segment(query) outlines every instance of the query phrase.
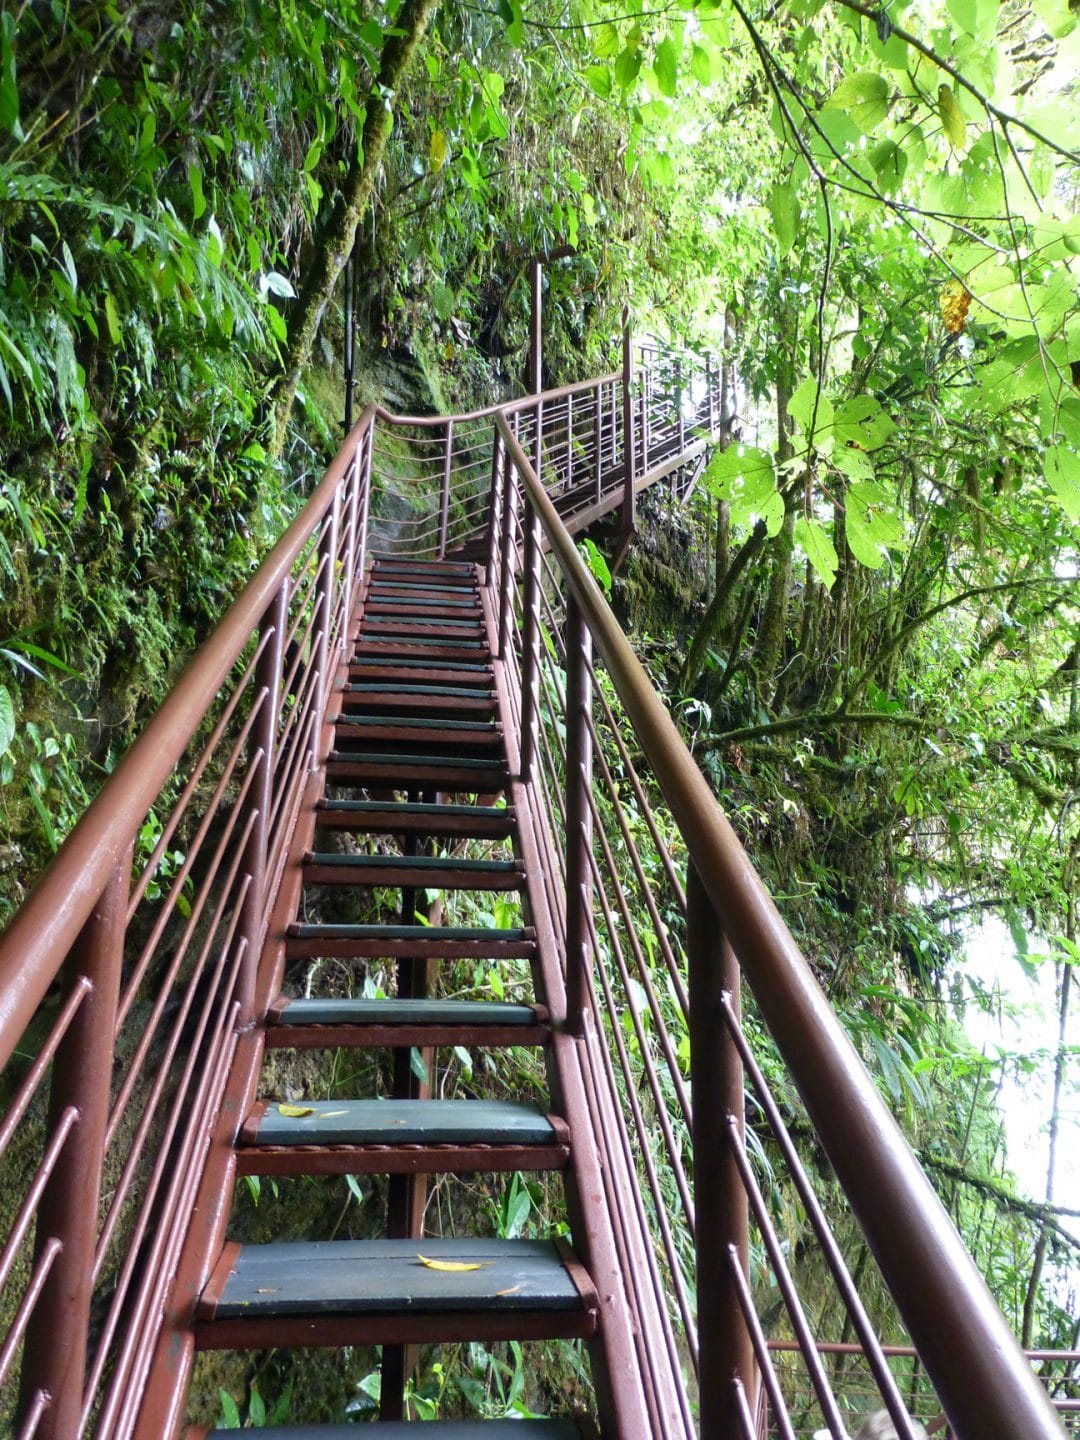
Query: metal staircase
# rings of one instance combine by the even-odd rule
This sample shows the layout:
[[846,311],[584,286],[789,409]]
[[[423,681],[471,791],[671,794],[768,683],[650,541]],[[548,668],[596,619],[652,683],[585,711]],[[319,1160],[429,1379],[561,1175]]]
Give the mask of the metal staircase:
[[[400,1436],[421,1348],[472,1342],[585,1343],[592,1388],[545,1420],[447,1416],[433,1423],[442,1439],[603,1440],[802,1440],[820,1429],[841,1440],[883,1408],[901,1440],[918,1440],[919,1426],[964,1440],[1061,1440],[1059,1416],[1080,1409],[1067,1355],[1023,1356],[574,546],[573,531],[612,515],[629,538],[638,493],[661,480],[690,489],[719,421],[716,373],[653,354],[638,368],[464,416],[399,418],[368,408],[318,488],[115,771],[0,940],[0,1197],[0,1432],[24,1440],[176,1440],[189,1432],[188,1392],[200,1352],[379,1348],[379,1435]],[[237,1197],[287,1180],[333,1181],[368,1176],[379,1199],[378,1234],[242,1241]],[[439,1220],[430,1187],[446,1178],[546,1173],[564,1203],[528,1238]],[[282,1065],[311,1051],[349,1053],[366,1082],[293,1093]],[[284,1425],[281,1440],[344,1440],[354,1425]],[[445,1089],[463,1054],[493,1083]],[[833,1176],[851,1208],[829,1220],[818,1191]],[[872,1292],[846,1256],[864,1245],[877,1272]],[[523,1049],[542,1057],[542,1070],[509,1063]]]

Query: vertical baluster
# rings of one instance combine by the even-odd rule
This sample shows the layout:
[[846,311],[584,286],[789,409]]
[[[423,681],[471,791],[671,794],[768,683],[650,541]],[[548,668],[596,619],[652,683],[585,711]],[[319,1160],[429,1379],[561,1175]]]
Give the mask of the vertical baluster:
[[53,1061],[47,1124],[49,1135],[74,1112],[77,1116],[38,1204],[34,1255],[35,1263],[53,1240],[62,1246],[51,1267],[26,1332],[21,1375],[20,1415],[24,1417],[40,1390],[50,1399],[36,1433],[39,1440],[71,1440],[78,1433],[85,1378],[104,1145],[114,1064],[114,1036],[122,966],[133,847],[129,844],[118,857],[115,869],[68,956],[63,971],[63,992],[89,980],[82,1003]]
[[603,422],[603,384],[597,386],[594,395],[593,438],[595,476],[595,500],[599,504],[602,488],[602,471],[603,467],[602,456]]
[[489,495],[487,548],[488,560],[486,574],[486,583],[489,589],[495,586],[497,575],[497,548],[501,530],[501,517],[500,504],[502,492],[502,481],[504,477],[503,462],[503,453],[504,447],[501,435],[495,431],[492,449],[492,471]]
[[446,425],[441,495],[438,558],[444,559],[447,547],[450,487],[453,441],[453,419],[447,419]]
[[590,861],[592,845],[591,813],[588,796],[592,785],[592,744],[589,723],[592,704],[591,681],[588,665],[591,655],[591,636],[576,601],[568,595],[566,606],[566,939],[566,965],[567,1023],[573,1034],[582,1034],[587,972],[591,957],[588,945],[588,921],[592,900],[592,879]]
[[355,244],[346,261],[343,278],[344,296],[343,316],[344,336],[345,403],[344,412],[344,430],[347,435],[352,428],[353,422],[355,332],[353,313],[353,302],[354,296],[353,273],[355,262],[356,250]]
[[374,416],[362,442],[362,451],[358,466],[359,502],[360,513],[359,520],[356,572],[357,584],[362,580],[366,565],[372,474],[374,435],[376,420]]
[[574,414],[573,395],[568,395],[566,400],[567,410],[567,421],[566,460],[565,483],[567,490],[572,489],[574,477]]
[[727,991],[738,1015],[740,977],[737,962],[697,871],[691,863],[687,873],[687,940],[695,1192],[696,1255],[700,1362],[700,1433],[704,1436],[737,1433],[734,1381],[739,1379],[754,1410],[757,1386],[750,1338],[740,1310],[730,1266],[737,1263],[748,1277],[748,1202],[726,1135],[729,1114],[743,1132],[745,1108],[742,1065],[723,1018],[720,998]]
[[358,573],[357,569],[359,545],[361,445],[357,444],[348,468],[346,482],[346,502],[348,514],[348,529],[349,539],[344,561],[343,606],[344,618],[347,623],[351,621],[358,583]]
[[336,657],[330,653],[329,639],[334,615],[334,589],[341,493],[340,486],[324,520],[318,548],[317,562],[320,568],[316,589],[315,603],[317,608],[313,662],[319,673],[319,689],[314,701],[317,707],[314,724],[312,728],[311,759],[312,769],[319,764],[323,720],[329,700]]
[[623,313],[622,403],[624,492],[621,521],[621,528],[625,537],[632,534],[635,527],[635,501],[634,492],[635,456],[632,385],[633,371],[632,341],[629,305],[625,305]]
[[524,783],[530,779],[536,751],[539,703],[540,629],[540,564],[541,552],[538,520],[526,495],[524,501],[524,576],[522,662],[522,697],[520,751],[521,778]]
[[280,706],[285,633],[287,629],[288,579],[281,584],[260,625],[260,639],[264,642],[254,675],[254,696],[262,695],[261,707],[249,738],[249,762],[256,772],[246,798],[240,830],[252,811],[255,815],[245,849],[241,872],[251,876],[237,935],[237,944],[246,941],[237,988],[240,1027],[248,1027],[255,1018],[256,983],[267,897],[269,825]]
[[715,425],[714,414],[714,384],[712,368],[712,358],[710,354],[706,359],[706,392],[707,420],[709,435],[713,433]]
[[685,448],[685,421],[683,408],[682,372],[681,361],[676,361],[675,372],[675,393],[677,414],[678,436],[678,448],[680,455]]
[[510,628],[512,617],[511,599],[516,573],[517,548],[515,536],[515,525],[518,490],[510,456],[504,448],[502,491],[501,548],[499,583],[499,632],[498,651],[500,659],[505,660],[510,648]]

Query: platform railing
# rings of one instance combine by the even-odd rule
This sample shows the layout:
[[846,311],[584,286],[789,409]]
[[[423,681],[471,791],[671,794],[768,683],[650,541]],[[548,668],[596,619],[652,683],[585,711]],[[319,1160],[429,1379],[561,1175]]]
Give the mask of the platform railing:
[[[1060,1420],[945,1212],[585,564],[508,419],[496,415],[500,475],[493,526],[502,654],[516,676],[523,772],[537,786],[562,844],[565,955],[569,1021],[589,1058],[598,1119],[622,1116],[612,1147],[612,1204],[636,1263],[628,1276],[642,1334],[642,1362],[652,1388],[680,1410],[683,1433],[692,1434],[694,1410],[703,1436],[776,1434],[790,1440],[818,1427],[837,1440],[859,1427],[840,1379],[845,1366],[824,1350],[825,1290],[831,1322],[856,1338],[874,1408],[886,1409],[901,1440],[917,1440],[907,1402],[962,1440],[1061,1440]],[[809,1160],[794,1140],[801,1128],[823,1152],[852,1213],[851,1225],[830,1227]],[[844,1242],[866,1242],[880,1278],[854,1280],[844,1257]],[[921,1370],[905,1372],[883,1342],[910,1340]],[[631,1249],[643,1222],[652,1244]]]
[[374,411],[368,410],[312,497],[195,658],[73,830],[0,940],[0,1055],[3,1113],[0,1130],[0,1432],[24,1439],[74,1440],[91,1425],[99,1437],[125,1433],[162,1320],[162,1308],[220,1113],[222,1093],[238,1037],[251,1028],[258,1004],[256,964],[282,873],[301,795],[319,758],[320,726],[364,560]]

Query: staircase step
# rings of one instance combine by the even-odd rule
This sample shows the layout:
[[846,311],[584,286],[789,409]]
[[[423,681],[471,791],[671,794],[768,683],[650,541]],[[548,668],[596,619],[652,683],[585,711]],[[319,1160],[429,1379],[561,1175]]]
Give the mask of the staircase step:
[[480,686],[475,688],[423,686],[391,683],[383,685],[346,684],[340,691],[343,714],[350,715],[372,711],[388,717],[405,718],[429,716],[462,717],[494,717],[496,710],[495,694]]
[[[529,1339],[586,1337],[596,1333],[598,1314],[597,1294],[580,1264],[560,1241],[425,1238],[414,1240],[333,1241],[225,1247],[199,1302],[198,1344],[201,1348],[228,1349],[329,1345],[437,1343],[471,1339]],[[426,1265],[420,1256],[438,1263],[473,1264],[477,1269],[445,1271]]]
[[365,615],[361,624],[360,635],[367,636],[383,634],[394,635],[419,635],[425,637],[435,633],[454,639],[458,637],[479,637],[484,634],[483,618],[435,616],[426,614],[410,615],[406,613],[381,615]]
[[294,924],[287,929],[287,955],[292,958],[420,958],[477,959],[529,958],[535,953],[535,931],[530,927],[508,928],[366,925]]
[[384,578],[393,575],[400,575],[412,582],[426,576],[449,583],[459,583],[463,580],[468,583],[476,583],[477,573],[475,564],[469,562],[400,560],[389,557],[374,557],[372,563],[372,575],[377,578]]
[[[237,1161],[239,1173],[276,1175],[461,1173],[561,1169],[569,1160],[569,1136],[565,1121],[519,1102],[473,1100],[372,1100],[302,1102],[284,1107],[275,1101],[258,1101],[241,1128]],[[282,1114],[283,1108],[308,1114]]]
[[516,814],[512,807],[496,808],[485,806],[424,804],[420,803],[345,800],[341,801],[321,801],[317,809],[317,827],[370,834],[420,834],[426,836],[504,838],[512,834]]
[[479,596],[476,591],[418,589],[390,583],[377,582],[369,586],[365,599],[365,614],[373,607],[383,608],[390,605],[404,604],[417,613],[426,613],[431,610],[439,611],[448,609],[452,613],[468,609],[480,609]]
[[404,744],[412,742],[430,745],[442,744],[457,747],[481,748],[497,746],[502,736],[501,726],[481,720],[454,720],[430,717],[397,717],[381,715],[358,715],[339,713],[329,718],[337,728],[337,742],[383,741]]
[[369,782],[381,788],[400,789],[420,785],[443,792],[456,791],[495,793],[504,789],[510,780],[505,760],[409,754],[365,754],[331,750],[326,767],[330,781]]
[[487,651],[486,641],[470,641],[440,642],[435,640],[425,643],[417,639],[360,638],[356,654],[350,664],[379,663],[387,660],[396,662],[443,661],[469,661],[479,669],[487,669],[486,663],[481,665],[476,664]]
[[544,1045],[548,1037],[547,1012],[543,1006],[496,1002],[402,998],[280,998],[272,1004],[267,1014],[266,1041],[271,1048],[331,1048],[336,1046],[402,1048],[406,1047],[475,1046],[492,1047]]
[[[481,663],[448,661],[423,657],[413,657],[407,664],[387,662],[377,657],[365,657],[359,656],[350,661],[350,670],[356,670],[356,679],[391,679],[419,677],[422,672],[437,676],[442,683],[459,684],[472,684],[474,676],[485,676],[488,684],[493,683],[493,672],[490,662]],[[469,676],[466,680],[449,679],[450,673]]]
[[309,852],[304,859],[303,877],[306,884],[372,887],[512,891],[523,887],[523,866],[517,860],[465,860],[442,856],[391,856]]
[[[470,1420],[425,1422],[425,1440],[581,1440],[596,1433],[591,1427],[584,1431],[573,1421],[544,1419],[515,1421]],[[264,1436],[268,1440],[357,1440],[355,1424],[338,1425],[292,1425],[265,1429],[249,1428],[248,1436]],[[376,1440],[415,1440],[414,1422],[379,1422]],[[236,1430],[206,1430],[190,1429],[185,1440],[235,1440]]]

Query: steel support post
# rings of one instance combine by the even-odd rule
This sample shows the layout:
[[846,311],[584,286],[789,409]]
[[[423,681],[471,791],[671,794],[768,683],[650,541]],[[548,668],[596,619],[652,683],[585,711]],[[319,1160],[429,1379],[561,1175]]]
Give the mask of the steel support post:
[[446,426],[440,505],[440,513],[438,558],[443,559],[446,553],[448,536],[450,485],[453,445],[453,419],[447,419]]
[[593,429],[595,497],[597,503],[601,501],[602,487],[602,450],[603,428],[603,385],[598,385],[594,394],[594,406]]
[[373,418],[362,440],[363,451],[358,466],[359,504],[359,523],[356,565],[356,582],[361,584],[366,566],[368,533],[372,479],[373,440],[376,420]]
[[635,465],[635,444],[632,395],[633,363],[629,304],[624,307],[623,318],[622,395],[624,493],[621,520],[621,528],[624,536],[630,536],[634,531],[636,521],[634,487]]
[[237,944],[247,941],[237,983],[238,1023],[242,1029],[254,1022],[257,971],[261,950],[267,897],[269,825],[280,708],[285,633],[287,628],[288,581],[283,581],[260,626],[260,642],[264,645],[254,674],[254,692],[261,706],[249,738],[249,763],[257,770],[244,802],[247,813],[241,817],[241,831],[251,812],[255,813],[239,874],[251,876],[236,937]]
[[540,625],[541,580],[540,575],[541,550],[538,518],[525,496],[523,551],[524,574],[521,697],[520,769],[522,781],[527,783],[531,777],[536,752],[539,709]]
[[741,1134],[744,1127],[744,1091],[742,1063],[726,1029],[720,1001],[726,991],[738,1015],[740,978],[737,961],[698,873],[691,863],[687,873],[687,938],[695,1195],[696,1260],[700,1362],[700,1435],[710,1437],[739,1433],[735,1383],[740,1381],[753,1411],[757,1389],[753,1352],[730,1269],[733,1262],[748,1276],[748,1202],[727,1138],[728,1115],[733,1116]]
[[514,533],[517,503],[517,487],[509,453],[504,452],[502,488],[501,543],[501,560],[499,574],[498,654],[501,661],[506,659],[510,649],[510,628],[512,621],[512,595],[516,571],[517,547]]
[[339,488],[325,519],[318,547],[319,572],[316,587],[316,599],[317,613],[314,630],[315,642],[313,661],[319,673],[319,684],[315,722],[312,728],[311,755],[311,768],[317,768],[321,758],[319,753],[323,721],[329,700],[334,668],[334,658],[330,653],[330,634],[334,611],[334,594],[341,493]]
[[575,599],[567,596],[565,632],[566,658],[566,953],[567,1025],[574,1035],[583,1033],[583,1011],[587,992],[586,977],[590,961],[588,917],[592,901],[592,878],[591,865],[592,835],[589,793],[592,783],[592,743],[589,722],[592,704],[591,678],[588,666],[591,659],[591,636]]
[[491,482],[489,491],[486,582],[489,591],[494,587],[497,574],[497,541],[500,535],[501,513],[500,508],[502,483],[504,476],[503,456],[505,447],[501,435],[496,433],[493,445]]
[[101,1181],[114,1061],[114,1035],[122,970],[133,847],[129,844],[119,855],[115,869],[68,956],[63,972],[63,992],[89,982],[81,1005],[54,1058],[46,1133],[75,1120],[37,1205],[34,1268],[47,1250],[60,1243],[28,1325],[23,1349],[19,1413],[24,1419],[41,1391],[49,1400],[35,1433],[36,1440],[70,1440],[79,1433],[91,1316]]

